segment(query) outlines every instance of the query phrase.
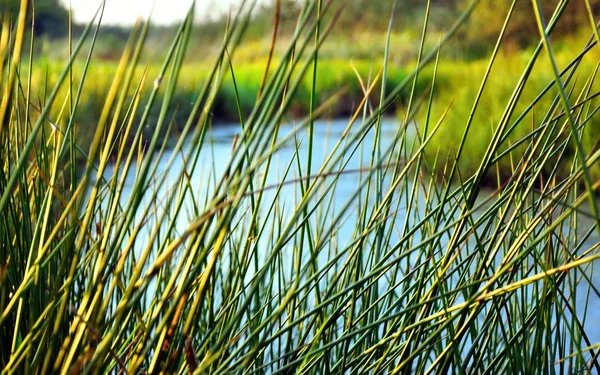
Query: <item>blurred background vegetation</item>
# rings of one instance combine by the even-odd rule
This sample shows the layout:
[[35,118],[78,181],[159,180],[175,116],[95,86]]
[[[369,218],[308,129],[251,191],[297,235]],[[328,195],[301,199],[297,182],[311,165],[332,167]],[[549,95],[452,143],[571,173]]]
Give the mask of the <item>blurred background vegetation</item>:
[[[383,21],[394,13],[392,58],[399,63],[413,60],[418,49],[412,47],[419,42],[427,1],[418,0],[374,1],[366,0],[349,0],[344,3],[331,38],[324,48],[325,54],[341,58],[372,59],[383,53],[383,46],[374,49],[372,44],[382,44],[381,34],[387,33],[388,23]],[[453,45],[445,51],[453,58],[468,60],[483,58],[492,49],[510,6],[511,1],[496,1],[486,0],[479,5]],[[254,12],[254,19],[245,35],[247,49],[254,50],[240,54],[246,59],[263,57],[262,49],[269,49],[276,11],[279,7],[278,37],[283,40],[293,32],[302,4],[300,0],[270,0],[257,6]],[[34,18],[34,31],[37,36],[48,40],[53,48],[48,48],[46,57],[57,55],[62,58],[67,46],[69,11],[60,0],[35,0],[29,10],[30,18]],[[536,25],[531,1],[517,1],[515,13],[510,22],[504,44],[506,52],[514,52],[530,47],[539,41],[539,33]],[[187,58],[204,60],[213,57],[211,53],[220,44],[229,14],[222,14],[199,21],[194,31],[194,38],[198,46]],[[431,0],[429,40],[432,44],[448,29],[470,1],[466,0]],[[586,10],[586,2],[572,0],[569,4],[554,33],[562,40],[577,37],[582,29],[589,30],[589,21]],[[98,56],[105,60],[118,60],[131,31],[129,26],[109,24],[102,27]],[[177,30],[178,24],[168,26],[153,25],[149,36],[153,39],[156,54],[163,52]],[[19,0],[0,0],[0,13],[5,14],[13,21],[18,13]],[[544,0],[542,4],[546,19],[550,18],[559,0]],[[74,25],[73,33],[76,38],[85,25]],[[600,11],[600,4],[592,1],[591,6],[594,13]],[[338,43],[343,39],[347,43]]]
[[[375,76],[383,64],[388,20],[393,12],[387,87],[393,87],[403,80],[415,67],[428,2],[420,0],[375,1],[367,0],[347,0],[333,5],[341,7],[336,25],[319,52],[317,95],[320,103],[343,90],[341,98],[330,106],[328,117],[343,117],[353,112],[363,98],[364,84]],[[458,143],[486,68],[488,58],[493,49],[510,7],[511,1],[483,0],[477,7],[455,37],[442,51],[436,84],[437,93],[432,109],[434,118],[440,118],[450,106],[444,126],[431,144],[433,151],[451,155]],[[251,111],[257,96],[272,44],[274,26],[278,25],[272,56],[276,62],[288,44],[303,3],[299,0],[271,0],[257,5],[243,41],[233,56],[237,87],[233,85],[233,77],[227,76],[218,93],[212,116],[215,122],[236,121],[239,115],[235,89],[239,92],[240,106],[244,115]],[[494,121],[498,121],[513,89],[512,83],[520,74],[540,37],[531,1],[519,0],[511,18],[494,67],[495,72],[493,85],[483,96],[474,121],[482,138],[491,137]],[[51,87],[58,77],[61,63],[69,54],[69,10],[58,0],[36,0],[29,17],[34,19],[33,32],[37,40],[33,54],[38,69],[34,69],[34,94],[43,101],[46,87]],[[98,119],[123,50],[132,30],[132,26],[104,25],[100,28],[93,55],[96,64],[91,64],[78,115],[79,123],[92,124]],[[203,83],[208,65],[214,60],[227,25],[228,13],[198,21],[194,29],[181,82],[174,99],[178,109],[171,114],[176,126],[189,115],[194,97]],[[585,0],[571,0],[550,36],[557,59],[565,65],[582,49],[592,30]],[[431,0],[425,50],[432,50],[469,4],[470,0]],[[179,25],[155,25],[150,28],[147,45],[152,47],[145,50],[140,61],[146,62],[150,73],[146,91],[151,87],[159,66],[154,63],[164,57]],[[528,81],[524,96],[532,99],[554,78],[550,65],[537,64],[534,77]],[[289,116],[294,117],[309,113],[310,73],[296,96]],[[465,171],[474,170],[487,142],[471,139],[466,150],[473,155],[461,162]],[[417,83],[416,92],[422,99],[427,97],[434,69],[426,69]],[[18,11],[18,0],[0,0],[1,10],[6,14],[4,22],[13,22]],[[559,0],[543,0],[542,5],[545,19],[550,20]],[[581,69],[591,73],[600,55],[594,51],[587,56]],[[403,108],[407,101],[409,92],[400,93],[393,110]],[[590,147],[595,147],[597,135],[591,134],[583,140]],[[76,25],[72,27],[73,38],[77,39],[85,25]],[[600,1],[590,1],[592,14],[600,13]],[[515,132],[509,143],[526,134],[528,128]],[[81,131],[79,140],[85,143],[86,135],[92,131]],[[82,61],[74,66],[79,72],[84,68]],[[378,101],[378,93],[370,98],[374,106]],[[500,166],[509,174],[511,165]],[[600,178],[600,169],[592,172]],[[329,22],[334,12],[328,12]],[[415,118],[418,124],[424,119]]]

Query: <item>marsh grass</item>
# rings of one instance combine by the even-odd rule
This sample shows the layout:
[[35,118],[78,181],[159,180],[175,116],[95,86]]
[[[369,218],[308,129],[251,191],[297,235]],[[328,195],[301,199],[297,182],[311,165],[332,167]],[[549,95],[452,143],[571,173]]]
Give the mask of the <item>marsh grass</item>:
[[[440,152],[443,156],[457,152],[466,123],[463,119],[471,116],[473,100],[478,96],[480,79],[488,72],[488,61],[463,61],[441,62],[437,75],[444,80],[431,110],[435,117],[441,116],[451,102],[451,107],[445,119],[445,125],[438,133],[429,146],[431,152]],[[516,55],[500,53],[495,62],[488,80],[489,89],[482,93],[476,110],[473,114],[473,124],[479,137],[466,138],[465,143],[465,156],[458,162],[463,171],[471,173],[477,169],[498,124],[512,95],[515,85],[534,52],[533,48]],[[553,109],[556,105],[552,90],[554,75],[551,65],[544,59],[538,59],[523,88],[522,99],[516,105],[510,119],[514,128],[505,135],[501,150],[506,151],[512,145],[518,144],[513,156],[519,158],[527,147],[526,138],[534,135],[534,126],[541,118],[550,114],[555,117],[543,119],[548,122],[564,119],[564,114],[558,109],[552,114]],[[571,76],[565,83],[566,88],[573,101],[572,106],[579,110],[580,115],[588,114],[586,121],[591,123],[582,134],[581,140],[589,151],[593,149],[598,135],[594,125],[596,121],[595,116],[591,116],[598,90],[598,82],[587,79],[594,76],[598,59],[598,48],[592,44],[578,43],[578,47],[568,49],[562,48],[556,58],[563,70],[563,77]],[[498,160],[499,171],[504,179],[513,174],[514,160],[509,157]],[[569,163],[561,163],[558,173],[561,178],[569,174]],[[571,143],[567,145],[565,152],[568,158],[576,156],[575,145]],[[599,175],[598,165],[589,167],[596,180]],[[498,185],[495,176],[498,171],[489,174],[492,185]],[[569,132],[563,132],[561,136],[563,140],[569,136]],[[572,64],[578,64],[575,72],[571,73]],[[580,108],[588,104],[592,110]],[[421,114],[419,118],[424,119],[425,114]]]
[[[382,69],[381,61],[370,62],[366,60],[343,60],[332,58],[324,58],[319,61],[317,76],[322,77],[317,83],[315,101],[322,104],[343,89],[343,99],[328,105],[327,115],[337,117],[348,117],[363,99],[363,92],[357,74],[366,78]],[[230,122],[238,120],[239,108],[246,117],[252,112],[260,89],[267,59],[249,60],[235,55],[234,74],[229,71],[224,74],[223,81],[216,92],[215,102],[211,110],[213,121]],[[75,124],[81,136],[92,137],[94,129],[81,123],[92,123],[98,119],[104,106],[104,101],[111,87],[112,81],[119,67],[119,61],[101,61],[89,65],[81,58],[73,63],[73,85],[79,85],[82,71],[87,68],[79,104],[79,122]],[[173,94],[171,101],[173,107],[178,109],[174,115],[175,127],[181,129],[190,115],[197,95],[208,78],[212,63],[186,61],[181,68],[180,77],[181,83]],[[40,109],[40,103],[57,81],[63,68],[63,61],[38,59],[32,63],[32,91],[33,105]],[[286,117],[295,117],[308,116],[310,112],[310,100],[313,75],[309,73],[301,80]],[[407,69],[394,66],[389,66],[389,86],[394,87],[403,81],[407,75]],[[156,61],[148,61],[147,66],[147,76],[158,77],[161,67]],[[63,110],[62,103],[56,102],[51,109],[51,116],[56,119]],[[142,101],[150,96],[152,85],[147,85],[141,88]],[[398,97],[394,106],[400,106],[407,101],[408,89]],[[149,120],[156,121],[160,111],[158,107],[151,110]],[[133,80],[139,81],[144,71],[140,69],[135,72]],[[372,92],[372,102],[377,103],[379,89]],[[143,108],[136,111],[136,126],[143,113]],[[63,96],[67,95],[68,87],[63,85],[59,95]],[[274,65],[281,63],[280,58],[276,56],[271,64],[272,70]],[[422,93],[426,88],[425,81],[417,87]],[[80,145],[88,145],[84,139],[80,139]],[[158,92],[158,99],[162,98],[163,92]],[[131,92],[128,100],[132,99]]]
[[[149,23],[136,27],[104,97],[102,111],[92,126],[94,134],[86,148],[79,145],[78,120],[98,25],[89,24],[54,84],[48,86],[39,100],[30,94],[41,84],[32,81],[34,63],[20,64],[25,22],[2,28],[3,51],[8,57],[2,80],[0,203],[0,360],[2,374],[31,373],[395,373],[561,373],[600,371],[597,343],[589,339],[587,303],[599,297],[593,278],[598,226],[595,195],[598,184],[590,175],[600,152],[581,141],[596,111],[594,84],[597,70],[582,68],[577,57],[564,75],[553,68],[551,88],[538,94],[550,100],[530,122],[513,116],[516,107],[534,107],[534,99],[523,102],[522,90],[539,59],[554,64],[552,49],[545,37],[519,76],[489,139],[480,137],[471,116],[463,116],[464,132],[455,153],[447,159],[431,151],[432,139],[443,130],[450,105],[439,116],[432,110],[438,94],[439,48],[427,52],[421,42],[415,70],[397,85],[390,77],[393,71],[385,58],[371,75],[361,76],[364,100],[356,105],[343,134],[321,159],[313,147],[316,121],[344,94],[341,90],[317,101],[317,87],[323,79],[318,51],[341,9],[336,1],[307,0],[298,18],[298,26],[281,58],[274,62],[248,114],[234,64],[230,62],[250,21],[248,2],[232,15],[221,48],[194,96],[194,104],[184,124],[175,132],[173,99],[185,81],[182,76],[193,20],[192,11],[181,26],[158,73],[139,63]],[[211,114],[220,88],[229,74],[240,127],[224,169],[208,169],[201,162],[211,147]],[[381,132],[382,117],[401,92],[408,92],[405,115],[392,137]],[[284,122],[305,83],[310,82],[308,100],[309,116],[284,130]],[[475,170],[466,172],[460,166],[473,136],[486,145]],[[479,95],[493,89],[495,51],[484,73],[478,93],[469,103],[474,114],[481,104]],[[291,144],[295,151],[273,186],[267,177],[277,168],[276,153]],[[507,147],[521,152],[507,152],[505,143],[522,123],[533,131]],[[439,45],[444,45],[479,2],[473,1]],[[564,8],[562,1],[551,21],[538,17],[540,29],[549,32]],[[491,171],[500,177],[496,191],[483,190],[483,181]],[[415,118],[421,118],[416,137],[407,136]],[[348,165],[357,155],[367,163],[356,170]],[[86,57],[81,69],[74,70],[75,55]],[[416,90],[427,79],[428,96]],[[282,190],[293,189],[293,202],[283,196]],[[341,198],[334,193],[341,188],[352,191]],[[433,68],[429,76],[420,72],[427,64]],[[429,24],[427,12],[423,30],[423,41]],[[564,156],[572,146],[575,157]],[[339,229],[350,224],[350,234]],[[81,50],[85,39],[90,51]]]

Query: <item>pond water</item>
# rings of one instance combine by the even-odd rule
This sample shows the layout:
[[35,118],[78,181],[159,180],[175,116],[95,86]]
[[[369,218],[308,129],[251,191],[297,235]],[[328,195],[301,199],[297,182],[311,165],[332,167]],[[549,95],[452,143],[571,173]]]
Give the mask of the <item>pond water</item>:
[[[239,124],[222,124],[212,127],[205,140],[207,145],[200,154],[198,168],[191,177],[194,198],[200,201],[213,189],[216,183],[225,171],[232,154],[232,145],[236,136],[240,131]],[[371,154],[370,148],[373,143],[373,132],[370,132],[362,142],[364,149],[359,149],[352,155],[347,155],[345,169],[351,172],[339,176],[339,180],[332,191],[322,193],[333,199],[335,207],[326,214],[332,216],[340,211],[342,206],[349,200],[373,201],[374,196],[366,196],[363,191],[355,197],[361,173],[359,170],[369,165]],[[342,135],[348,123],[347,119],[346,120],[318,121],[315,125],[313,164],[312,173],[316,173]],[[306,131],[302,129],[297,138],[298,149],[292,141],[277,152],[273,160],[273,165],[267,176],[267,185],[274,185],[280,183],[290,161],[300,160],[304,169],[308,155]],[[588,336],[592,343],[600,343],[600,299],[592,292],[588,300],[585,293],[586,285],[585,281],[580,284],[577,300],[579,316],[587,303],[588,310],[585,325]],[[353,237],[358,217],[356,209],[350,209],[331,235],[335,236],[337,245],[342,249]],[[185,165],[183,156],[176,156],[176,163],[167,169],[167,161],[173,156],[172,151],[166,151],[162,158],[158,161],[158,172],[167,174],[166,183],[154,187],[165,192],[177,179],[178,174]],[[300,197],[298,184],[291,183],[282,188],[277,203],[290,213]],[[387,118],[382,121],[381,132],[381,149],[384,150],[392,145],[398,133],[398,124],[396,120]],[[184,231],[194,214],[190,208],[190,213],[177,223],[178,230]],[[126,176],[126,187],[131,187],[135,179],[135,170]],[[296,164],[293,165],[286,181],[298,178]],[[281,137],[294,131],[294,125],[282,126]],[[265,202],[270,202],[275,196],[275,188],[266,192]],[[592,276],[592,282],[596,287],[600,286],[600,276],[596,271]],[[587,240],[586,247],[591,248],[598,240],[594,235]],[[399,198],[397,209],[402,212],[406,202]],[[399,233],[392,233],[390,239],[392,243],[400,239]],[[406,131],[408,138],[414,137],[414,129],[410,128]],[[325,250],[319,260],[326,263],[328,255]],[[403,225],[405,218],[399,213],[396,220]],[[115,172],[109,168],[104,176],[108,178]],[[418,234],[411,241],[416,244],[421,240]],[[144,245],[145,233],[137,242]],[[583,221],[582,228],[589,227],[591,223]],[[423,196],[421,192],[416,202],[423,202]],[[389,179],[384,181],[384,189],[389,186]],[[483,191],[480,196],[487,196],[490,192]],[[128,199],[126,191],[122,200]],[[412,218],[405,222],[410,225]],[[263,248],[268,248],[266,241]],[[317,199],[322,195],[318,195],[313,199]],[[422,213],[424,209],[418,208]]]

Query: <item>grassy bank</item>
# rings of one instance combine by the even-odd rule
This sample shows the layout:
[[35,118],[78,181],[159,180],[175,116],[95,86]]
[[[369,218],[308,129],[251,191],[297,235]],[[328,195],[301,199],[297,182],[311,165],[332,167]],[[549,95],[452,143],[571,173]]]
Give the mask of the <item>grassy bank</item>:
[[[319,60],[317,71],[319,79],[315,88],[315,106],[321,106],[334,96],[339,100],[328,103],[324,115],[331,118],[348,117],[358,108],[370,83],[377,79],[368,103],[372,107],[379,103],[380,79],[376,77],[382,73],[382,61],[326,59]],[[249,62],[240,57],[232,63],[230,68],[223,71],[222,82],[215,92],[215,97],[210,113],[210,119],[214,124],[235,122],[250,115],[255,106],[267,64],[266,59],[252,58]],[[102,61],[88,65],[83,61],[76,61],[72,68],[72,91],[80,85],[82,74],[85,69],[85,79],[75,114],[74,128],[78,135],[78,142],[85,150],[91,145],[97,122],[101,115],[114,78],[118,70],[118,62]],[[173,124],[173,132],[180,132],[192,112],[197,94],[207,81],[211,67],[209,62],[184,64],[179,74],[180,85],[175,88],[170,99],[171,105],[166,115]],[[31,99],[36,104],[31,113],[32,120],[37,119],[46,97],[59,78],[63,65],[61,61],[35,60],[32,66],[31,85]],[[299,83],[285,116],[288,121],[300,119],[310,112],[312,86],[310,69],[303,77],[299,77]],[[133,73],[132,80],[139,82],[145,76],[144,85],[137,87],[132,85],[126,93],[130,101],[137,94],[143,102],[148,99],[160,74],[160,66],[155,62],[139,68]],[[74,95],[67,85],[62,85],[50,110],[53,123],[64,129],[69,121],[66,115],[69,102]],[[389,65],[387,69],[387,88],[394,87],[406,79],[409,68]],[[160,107],[156,106],[149,111],[143,131],[143,139],[151,139],[160,113]],[[408,87],[400,93],[388,109],[392,114],[396,107],[401,107],[406,103],[409,92]],[[132,133],[134,134],[145,108],[141,107],[136,110]],[[156,93],[158,101],[164,99],[165,89],[163,85]],[[416,88],[420,93],[425,90],[425,80],[423,85]],[[53,126],[49,122],[46,127],[50,132]],[[271,67],[276,66],[281,62],[274,60]],[[297,75],[293,74],[290,78],[295,80]],[[274,73],[272,68],[267,78]]]
[[[316,105],[322,104],[335,95],[341,95],[341,99],[328,105],[328,116],[346,116],[354,112],[362,100],[367,87],[382,71],[382,61],[328,59],[324,58],[319,61],[317,74],[320,78],[316,86]],[[232,120],[239,119],[238,103],[244,115],[249,115],[254,107],[267,64],[266,59],[252,59],[248,61],[238,58],[232,65],[234,73],[229,70],[225,71],[222,83],[216,92],[213,114],[215,121]],[[92,122],[98,119],[118,68],[118,62],[102,61],[87,67],[86,78],[79,104],[79,122]],[[211,63],[188,63],[183,66],[180,73],[181,84],[173,92],[173,102],[178,109],[176,118],[181,122],[188,117],[192,109],[195,95],[205,85],[211,67]],[[63,66],[63,62],[38,60],[33,63],[32,86],[32,97],[43,99],[49,89],[55,85]],[[292,114],[296,118],[309,114],[311,87],[311,70],[301,80],[291,104]],[[148,97],[159,75],[160,65],[153,63],[135,71],[134,80],[138,81],[143,73],[147,75],[146,81],[140,92],[144,99]],[[404,80],[411,68],[389,65],[387,85],[392,88]],[[73,67],[73,87],[77,87],[81,81],[81,76],[86,63],[78,60]],[[59,93],[59,99],[67,100],[69,87],[63,87]],[[58,100],[53,107],[54,118],[58,114],[64,101]],[[398,103],[406,102],[408,94],[408,89],[399,94]],[[374,94],[370,99],[372,105],[376,105],[379,98]],[[132,87],[127,94],[132,95],[137,87]],[[164,90],[158,90],[159,97],[164,96]],[[280,61],[274,60],[272,67],[278,65]],[[152,115],[152,120],[156,120],[157,111]],[[424,87],[417,88],[422,92]]]
[[[432,139],[427,149],[430,155],[438,154],[452,162],[460,144],[464,131],[489,63],[487,59],[465,61],[453,58],[440,61],[436,71],[435,97],[429,114],[431,118],[444,118],[444,125]],[[467,177],[477,169],[518,81],[534,50],[526,50],[518,53],[500,53],[492,67],[492,73],[481,96],[472,120],[472,132],[478,136],[467,137],[459,167]],[[379,103],[380,79],[376,77],[383,72],[381,60],[336,59],[330,42],[319,61],[317,71],[318,81],[315,87],[316,105],[325,104],[328,98],[339,96],[334,102],[328,103],[325,115],[332,118],[349,116],[359,107],[370,80],[379,80],[370,93],[369,104],[372,108]],[[516,144],[514,152],[501,160],[486,176],[485,183],[493,187],[513,173],[515,166],[514,160],[524,153],[523,138],[530,136],[537,123],[544,120],[540,114],[547,112],[556,96],[555,88],[545,91],[554,81],[552,69],[547,60],[541,58],[536,64],[524,87],[521,99],[508,121],[520,123],[502,141],[500,153]],[[233,72],[226,68],[221,85],[216,89],[215,100],[211,110],[211,118],[214,123],[238,121],[241,115],[247,117],[255,106],[267,63],[259,54],[268,54],[268,46],[242,47],[232,64]],[[86,79],[77,109],[75,125],[82,145],[89,145],[93,136],[94,125],[100,116],[113,79],[117,72],[119,62],[100,61],[87,67]],[[174,121],[174,130],[180,130],[192,111],[195,95],[206,82],[210,66],[210,62],[188,62],[182,68],[180,74],[181,83],[173,92],[168,118]],[[585,106],[576,103],[583,89],[595,94],[598,88],[595,80],[589,88],[586,80],[593,72],[598,53],[593,47],[582,59],[576,75],[568,82],[567,88],[582,116],[586,116],[595,102],[594,98],[585,101]],[[32,96],[41,102],[58,78],[63,64],[58,60],[37,60],[33,63]],[[291,122],[309,114],[312,85],[310,68],[301,80],[285,116]],[[387,67],[387,94],[406,79],[416,62],[410,61],[400,64],[392,58]],[[564,41],[556,47],[559,67],[567,67],[582,49],[581,37]],[[152,62],[134,73],[134,81],[146,74],[145,84],[139,88],[142,101],[147,99],[159,75],[160,65]],[[415,100],[423,105],[431,88],[434,68],[430,66],[421,72],[415,88]],[[410,94],[410,86],[400,91],[387,113],[395,112],[399,119],[403,121]],[[68,100],[68,87],[63,86],[51,111],[54,118],[59,118]],[[580,137],[585,148],[592,150],[598,135],[592,127]],[[161,108],[155,107],[149,113],[146,137],[150,137]],[[73,88],[79,84],[85,61],[76,61],[73,67]],[[422,130],[428,113],[421,110],[415,118]],[[575,156],[574,144],[570,143],[565,151],[565,158]],[[600,177],[600,169],[594,166],[591,170],[593,178]],[[442,173],[446,168],[446,164],[439,164],[437,172]],[[132,86],[128,93],[130,99],[138,88]],[[140,107],[135,115],[138,121],[144,111]],[[560,166],[559,177],[569,173]],[[164,89],[157,92],[158,99],[163,99]],[[359,43],[358,49],[364,54],[365,46]],[[280,58],[275,58],[272,67],[280,63]],[[529,104],[537,98],[535,105],[529,108]],[[283,52],[279,46],[277,56]],[[369,40],[376,39],[371,34]]]
[[[600,230],[600,209],[594,197],[600,184],[592,176],[600,151],[582,145],[582,137],[594,127],[579,111],[595,114],[594,90],[571,90],[569,84],[557,84],[558,100],[530,118],[493,122],[488,139],[477,120],[450,160],[436,150],[457,131],[452,124],[470,123],[469,112],[440,113],[451,93],[446,77],[465,74],[455,88],[471,87],[472,74],[443,67],[436,49],[416,53],[427,71],[397,70],[384,59],[368,81],[370,63],[358,66],[367,94],[357,88],[349,63],[322,61],[318,50],[332,23],[322,22],[322,12],[334,12],[327,1],[309,0],[298,16],[297,29],[258,93],[264,65],[233,64],[235,87],[228,56],[235,53],[252,12],[244,7],[234,15],[214,62],[201,69],[187,61],[193,16],[190,11],[163,60],[148,67],[139,59],[146,44],[143,28],[132,38],[118,68],[87,58],[79,43],[72,48],[86,63],[56,62],[47,74],[43,64],[29,69],[21,55],[27,20],[22,16],[4,53],[11,57],[3,70],[0,121],[0,368],[2,374],[41,373],[315,374],[460,373],[470,374],[600,372],[597,314],[590,306],[600,298],[594,276]],[[244,113],[229,152],[213,162],[223,168],[210,170],[211,143],[207,141],[215,113],[234,104]],[[327,118],[335,110],[350,113],[346,128],[327,155],[314,148],[316,118]],[[530,95],[515,95],[507,102],[491,99],[474,105],[487,125],[490,114],[538,105]],[[401,96],[405,121],[393,133],[382,134],[381,119]],[[504,88],[528,84],[503,70],[477,70]],[[483,194],[486,177],[501,163],[510,177],[494,191]],[[556,57],[548,43],[530,71],[549,79],[538,63]],[[341,111],[337,85],[355,85],[339,95],[357,95],[356,102]],[[503,138],[523,139],[522,152],[503,153]],[[582,63],[575,70],[580,85],[596,76]],[[414,115],[421,127],[417,139],[408,139],[407,127]],[[468,108],[474,102],[467,91],[465,102],[455,99],[456,108]],[[478,1],[474,1],[455,22],[459,28]],[[290,160],[279,160],[278,149],[291,146]],[[293,128],[282,129],[287,120],[305,112]],[[366,162],[356,170],[348,166],[359,154]],[[462,168],[466,161],[479,166],[468,176]],[[438,45],[443,48],[457,29],[452,27]],[[534,135],[522,138],[522,129],[533,126]],[[93,23],[81,37],[94,39]],[[572,158],[567,152],[572,143],[578,153]],[[481,143],[484,154],[470,150]],[[446,179],[437,178],[443,164]],[[84,154],[85,166],[75,162]],[[555,165],[565,171],[559,178]]]
[[[499,126],[506,125],[506,129],[502,130],[497,155],[507,152],[487,173],[486,180],[491,186],[496,186],[515,173],[518,161],[541,133],[544,127],[550,127],[556,142],[565,142],[565,148],[560,157],[556,155],[555,162],[562,161],[557,166],[549,162],[543,169],[543,175],[548,176],[554,173],[561,177],[570,175],[570,161],[576,159],[576,145],[572,139],[568,119],[560,103],[554,72],[545,51],[536,60],[530,73],[523,81],[523,89],[513,109],[509,103],[535,51],[531,49],[514,54],[499,54],[488,71],[490,60],[441,62],[437,69],[438,82],[430,115],[433,118],[444,118],[444,124],[428,146],[428,153],[446,159],[452,166],[469,122],[470,129],[463,143],[462,156],[457,163],[464,176],[470,176],[478,169]],[[584,52],[585,38],[579,38],[555,47],[555,58],[565,84],[564,88],[572,110],[572,114],[581,124],[579,137],[585,152],[594,152],[600,133],[597,129],[597,119],[594,115],[599,101],[596,97],[600,88],[596,78],[597,61],[600,55],[596,46]],[[589,169],[593,180],[600,178],[600,168],[595,165]],[[422,128],[428,114],[422,114],[418,120]],[[485,75],[489,74],[482,92],[478,97]],[[438,166],[441,172],[446,168],[444,164]]]

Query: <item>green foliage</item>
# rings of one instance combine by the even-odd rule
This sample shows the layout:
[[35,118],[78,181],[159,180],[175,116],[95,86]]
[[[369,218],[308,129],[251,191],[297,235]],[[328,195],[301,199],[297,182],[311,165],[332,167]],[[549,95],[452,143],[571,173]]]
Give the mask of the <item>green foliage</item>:
[[[506,15],[511,6],[512,1],[483,1],[468,22],[468,26],[460,30],[460,37],[463,41],[465,53],[472,57],[479,58],[489,53],[492,49],[502,27],[505,18],[498,15]],[[504,38],[506,48],[513,52],[528,48],[538,43],[540,39],[533,8],[531,1],[516,1],[515,9]],[[583,26],[586,30],[589,26],[589,21],[586,4],[586,0],[579,1],[569,1],[558,22],[552,35],[555,39],[566,38],[578,33]],[[546,0],[540,2],[544,16],[549,22],[560,0]],[[593,1],[589,1],[595,14],[600,11],[600,3]]]
[[34,30],[39,35],[46,35],[52,38],[54,38],[66,35],[68,31],[68,23],[69,15],[67,11],[58,0],[36,0],[34,4],[35,17]]
[[[593,268],[599,258],[600,217],[595,196],[600,184],[588,177],[600,160],[594,123],[598,112],[596,76],[597,47],[588,41],[581,55],[555,53],[550,42],[517,58],[494,54],[489,62],[445,65],[437,48],[418,51],[416,71],[396,69],[389,60],[352,62],[363,85],[351,86],[352,64],[320,58],[319,48],[328,31],[315,22],[320,0],[308,0],[293,35],[263,78],[264,60],[251,64],[233,59],[252,14],[247,8],[234,15],[212,64],[192,65],[187,59],[194,12],[189,13],[164,55],[162,65],[142,61],[149,24],[134,29],[118,65],[95,61],[93,23],[87,26],[66,61],[35,62],[20,56],[26,29],[22,23],[14,32],[14,43],[0,45],[2,55],[15,56],[2,70],[0,114],[0,372],[4,375],[27,373],[330,374],[445,373],[600,373],[598,344],[592,336],[599,323],[588,315],[599,296]],[[316,123],[347,94],[363,98],[352,106],[344,130],[327,151],[314,148]],[[213,151],[210,134],[219,100],[242,113],[230,153],[206,160]],[[399,96],[405,99],[400,123],[384,133],[382,119]],[[293,127],[285,124],[297,104],[309,109],[309,116],[298,118]],[[436,149],[458,139],[448,159]],[[443,49],[458,29],[452,27],[436,46]],[[484,190],[490,174],[501,182],[494,191]],[[186,102],[194,103],[179,124],[178,109]],[[453,113],[446,115],[447,97],[454,97]],[[283,149],[291,150],[289,160],[278,161]],[[390,56],[391,44],[383,39],[384,56]],[[457,21],[459,27],[472,9],[467,8]],[[560,76],[554,62],[570,68]],[[464,160],[478,166],[465,172]],[[91,108],[102,108],[89,118]],[[359,157],[359,168],[349,167]]]
[[[452,161],[459,146],[483,77],[487,70],[488,60],[462,62],[454,61],[450,63],[442,62],[438,70],[438,88],[432,108],[432,116],[439,119],[449,109],[444,118],[445,125],[432,140],[429,151],[432,155],[438,153]],[[464,155],[458,164],[464,176],[468,176],[477,170],[491,140],[510,100],[516,84],[533,52],[532,50],[526,50],[516,54],[512,53],[499,56],[495,61],[487,87],[480,99],[473,118],[472,133],[478,135],[466,137]],[[530,142],[522,142],[525,138],[533,136],[532,132],[547,113],[557,117],[561,111],[553,102],[556,98],[554,89],[537,100],[532,108],[528,106],[542,93],[546,87],[555,81],[550,65],[542,59],[536,63],[535,68],[525,84],[521,98],[508,122],[517,126],[509,132],[500,146],[499,152],[512,149],[508,157],[500,158],[496,170],[490,170],[487,176],[487,182],[496,185],[515,173],[515,163],[524,153]],[[577,78],[572,78],[566,87],[574,104],[583,100],[585,89],[596,93],[600,88],[595,80],[591,85],[586,79],[593,76],[595,64],[599,56],[597,49],[592,49],[585,57],[577,71]],[[596,119],[592,118],[582,137],[587,150],[591,151],[595,149],[599,133],[594,130]],[[543,169],[543,174],[557,173],[561,178],[570,174],[569,163],[562,163],[555,172],[556,165],[549,164]],[[576,50],[563,49],[557,57],[561,63],[560,67],[565,67],[575,58]],[[575,113],[585,119],[596,104],[597,100],[590,100]],[[575,157],[575,145],[572,143],[567,143],[562,160]],[[563,140],[569,140],[569,132],[565,125],[565,118],[561,115],[562,127],[559,138]],[[594,165],[591,170],[595,179],[600,178],[600,166]],[[569,45],[577,45],[573,39]]]
[[[383,69],[381,65],[362,60],[349,61],[324,58],[320,63],[318,69],[319,82],[317,88],[317,105],[324,104],[328,99],[337,94],[343,94],[343,99],[329,104],[327,113],[334,117],[347,116],[356,110],[364,96],[360,81],[367,82]],[[244,115],[249,115],[254,108],[265,66],[265,60],[257,60],[249,63],[233,62],[234,73],[237,86],[234,86],[231,72],[227,71],[222,83],[216,92],[212,115],[214,121],[230,121],[238,119],[238,100]],[[87,66],[86,78],[78,105],[78,134],[82,145],[90,145],[82,140],[91,140],[90,134],[95,130],[85,124],[96,122],[101,113],[106,97],[118,68],[118,63],[104,62]],[[208,63],[189,63],[182,67],[180,75],[182,83],[173,94],[172,103],[178,109],[171,112],[176,122],[175,128],[182,127],[193,109],[194,96],[207,80]],[[54,85],[59,77],[62,65],[59,61],[38,60],[33,64],[34,70],[32,77],[32,97],[40,98],[46,95],[43,87]],[[292,109],[289,116],[296,117],[308,114],[311,85],[310,75],[302,80],[290,105]],[[405,79],[407,74],[406,70],[391,66],[388,69],[388,87],[394,87]],[[83,71],[85,64],[77,61],[74,65],[75,76],[72,83],[76,86],[80,84],[79,74]],[[58,102],[53,105],[51,113],[56,118],[63,109],[63,103]],[[148,67],[149,76],[157,76],[160,68],[156,63]],[[396,102],[400,105],[408,100],[408,90],[404,90]],[[150,122],[156,121],[160,107],[150,113]],[[377,104],[379,99],[377,94],[371,94],[370,103]],[[149,96],[151,87],[144,88],[140,94]],[[423,93],[426,88],[424,84],[418,87],[418,92]],[[60,92],[64,95],[68,94],[66,85]],[[143,111],[140,107],[136,114],[140,118]]]
[[[65,36],[68,31],[68,24],[69,16],[68,11],[59,0],[36,0],[29,5],[28,16],[35,15],[34,30],[37,35],[46,35],[51,38],[55,38]],[[6,13],[15,17],[19,11],[21,0],[0,0],[0,14]]]

